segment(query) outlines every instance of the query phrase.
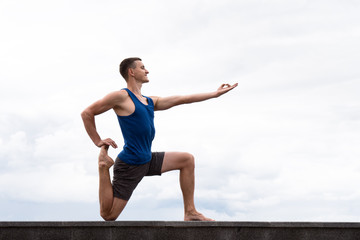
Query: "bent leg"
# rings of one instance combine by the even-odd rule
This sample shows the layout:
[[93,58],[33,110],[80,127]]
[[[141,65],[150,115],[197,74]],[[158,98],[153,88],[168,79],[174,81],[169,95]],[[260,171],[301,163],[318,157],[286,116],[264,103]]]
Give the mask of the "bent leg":
[[176,152],[166,152],[165,154],[163,163],[161,171],[162,173],[173,170],[180,170],[180,186],[182,191],[184,203],[184,220],[187,221],[213,221],[213,220],[204,216],[196,210],[194,202],[195,172],[194,174],[195,163],[193,155],[188,153]]
[[113,159],[108,156],[107,151],[109,146],[102,146],[99,156],[99,192],[100,210],[100,214],[104,220],[109,221],[113,221],[117,219],[117,218],[125,207],[127,203],[127,201],[117,198],[113,196],[113,190],[110,177],[109,169],[114,163]]

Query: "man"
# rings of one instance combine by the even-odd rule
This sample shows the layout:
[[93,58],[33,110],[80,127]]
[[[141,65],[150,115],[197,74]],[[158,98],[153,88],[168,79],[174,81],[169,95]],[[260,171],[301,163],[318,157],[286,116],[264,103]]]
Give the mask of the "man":
[[[184,221],[212,221],[197,211],[194,204],[194,158],[191,154],[183,152],[163,152],[151,153],[151,145],[155,134],[154,121],[154,111],[165,110],[178,105],[198,102],[218,97],[236,87],[237,85],[222,84],[218,90],[214,92],[189,95],[185,96],[157,97],[146,97],[141,94],[142,84],[149,82],[148,71],[140,58],[127,58],[120,63],[120,72],[127,83],[127,88],[110,93],[102,99],[97,101],[84,110],[81,115],[87,132],[95,145],[101,148],[99,158],[99,187],[100,213],[104,220],[113,221],[117,219],[129,200],[134,189],[144,176],[158,175],[173,170],[180,170],[180,186],[182,191],[184,204]],[[106,154],[109,147],[117,148],[117,144],[111,138],[101,139],[97,131],[94,117],[111,109],[115,110],[123,135],[125,144],[123,149],[116,158],[115,165],[113,159]],[[111,183],[109,169],[114,164],[113,184]]]

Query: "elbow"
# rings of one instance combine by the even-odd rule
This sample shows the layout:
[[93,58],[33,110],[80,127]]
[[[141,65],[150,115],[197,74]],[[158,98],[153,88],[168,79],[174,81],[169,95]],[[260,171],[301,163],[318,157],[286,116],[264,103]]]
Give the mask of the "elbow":
[[87,114],[86,115],[86,110],[85,110],[81,112],[81,118],[84,119],[85,118]]
[[85,110],[81,112],[81,118],[84,120],[90,117],[90,114],[88,110],[86,108]]

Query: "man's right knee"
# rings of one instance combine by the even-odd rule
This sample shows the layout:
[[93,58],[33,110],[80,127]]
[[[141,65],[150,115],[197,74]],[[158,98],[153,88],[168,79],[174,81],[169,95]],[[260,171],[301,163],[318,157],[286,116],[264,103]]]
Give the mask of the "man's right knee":
[[113,206],[112,206],[110,211],[108,210],[103,209],[103,211],[100,207],[100,214],[102,218],[106,221],[115,221],[121,213],[125,207],[128,201],[115,197],[114,196],[113,202]]
[[102,211],[100,214],[102,218],[106,221],[114,221],[116,220],[118,216],[115,216],[111,214],[106,213],[102,213]]

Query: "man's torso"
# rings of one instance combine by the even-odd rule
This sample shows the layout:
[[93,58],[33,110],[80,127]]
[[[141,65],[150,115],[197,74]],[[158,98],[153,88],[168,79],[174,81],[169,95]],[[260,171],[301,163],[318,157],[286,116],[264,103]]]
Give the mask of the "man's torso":
[[146,104],[142,101],[129,90],[125,89],[124,91],[128,92],[128,97],[123,102],[122,106],[113,111],[117,112],[117,116],[124,139],[125,144],[122,152],[118,156],[121,160],[129,164],[143,164],[151,160],[151,147],[153,139],[155,135],[154,118],[154,105],[152,99],[142,96],[146,100]]

